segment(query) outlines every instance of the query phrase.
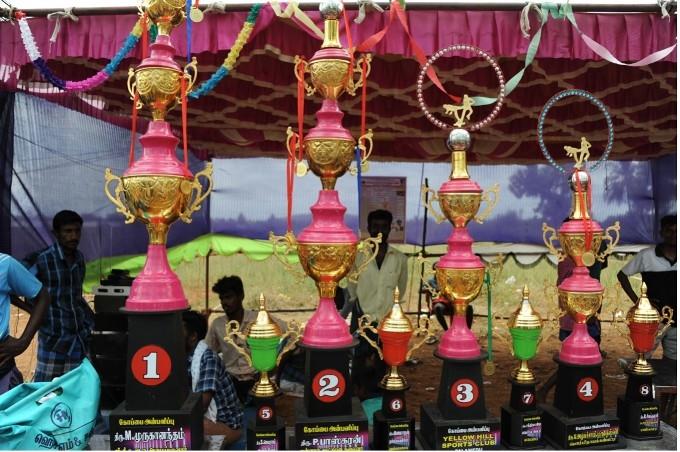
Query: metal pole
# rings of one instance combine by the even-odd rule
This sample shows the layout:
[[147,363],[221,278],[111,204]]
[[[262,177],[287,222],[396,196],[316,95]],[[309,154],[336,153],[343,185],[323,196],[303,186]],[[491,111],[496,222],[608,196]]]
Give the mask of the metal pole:
[[[496,0],[407,0],[407,10],[451,10],[482,11],[518,11],[526,6],[527,0],[508,0],[504,1]],[[640,0],[625,2],[618,0],[571,0],[570,3],[574,12],[642,13],[650,13],[661,12],[656,0]],[[77,16],[100,15],[113,15],[134,14],[139,12],[135,2],[127,1],[127,5],[115,6],[93,6],[73,7],[73,13]],[[248,11],[255,3],[262,3],[262,0],[237,0],[224,5],[225,11],[242,12]],[[64,8],[53,7],[49,8],[27,8],[22,11],[33,17],[43,17],[50,13],[64,10]],[[298,5],[304,10],[318,10],[319,1],[301,0]],[[345,6],[349,9],[358,9],[358,0],[345,0]],[[673,0],[667,7],[667,11],[675,13],[677,10],[677,1]],[[375,3],[385,8],[389,7],[389,0],[376,0]],[[204,9],[216,2],[201,2],[200,8]]]
[[210,270],[209,264],[210,260],[209,260],[211,252],[209,251],[205,258],[206,260],[205,281],[205,308],[206,312],[209,312],[209,283],[210,279],[209,274],[209,268]]
[[[427,228],[428,210],[428,198],[429,192],[426,192],[424,201],[424,210],[423,231],[421,243],[421,253],[424,258],[426,255],[426,247],[425,249],[426,241]],[[423,280],[425,264],[424,262],[421,262],[421,274],[419,280],[418,305],[418,317],[421,313],[422,304],[423,286]],[[429,188],[428,178],[425,178],[424,183],[425,188]]]

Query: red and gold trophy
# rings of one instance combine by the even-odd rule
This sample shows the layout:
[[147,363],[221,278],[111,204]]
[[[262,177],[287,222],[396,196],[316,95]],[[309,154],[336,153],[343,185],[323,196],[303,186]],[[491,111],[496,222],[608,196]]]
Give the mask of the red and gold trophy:
[[[449,328],[441,339],[435,355],[444,361],[436,404],[425,404],[421,406],[421,438],[426,448],[441,449],[497,448],[500,443],[500,423],[498,418],[492,418],[486,410],[481,369],[481,362],[486,358],[475,337],[466,324],[465,313],[467,305],[479,295],[484,279],[485,267],[480,258],[472,252],[473,240],[465,226],[473,219],[481,223],[495,205],[496,196],[490,199],[470,177],[467,170],[466,155],[471,146],[470,132],[480,130],[498,115],[504,99],[505,84],[501,69],[491,56],[477,47],[465,45],[452,45],[435,53],[422,68],[417,83],[418,102],[426,117],[435,125],[445,130],[453,128],[448,135],[447,146],[451,152],[452,170],[449,180],[443,183],[435,197],[443,213],[453,226],[453,230],[448,240],[448,252],[437,262],[435,272],[439,291],[454,308]],[[484,59],[492,68],[499,81],[499,92],[496,104],[489,115],[481,121],[465,125],[471,116],[475,99],[465,94],[460,105],[444,105],[444,111],[454,115],[457,120],[452,126],[437,119],[428,111],[423,99],[423,80],[430,66],[441,56],[452,51],[470,52]],[[486,200],[489,205],[483,216],[476,216],[482,200]]]
[[[304,272],[315,281],[321,298],[317,309],[306,324],[301,343],[306,352],[304,408],[300,407],[295,429],[295,449],[335,449],[350,441],[353,447],[362,448],[368,446],[368,423],[357,399],[352,400],[352,388],[349,369],[350,354],[357,341],[350,335],[348,326],[335,307],[334,299],[338,282],[349,274],[358,251],[370,256],[364,259],[364,267],[377,253],[377,240],[373,239],[360,243],[358,238],[344,222],[345,207],[340,203],[338,192],[334,189],[336,180],[348,171],[355,154],[356,141],[342,123],[343,112],[339,109],[337,98],[345,91],[353,92],[359,85],[351,79],[356,68],[350,68],[351,59],[348,51],[341,46],[339,39],[339,20],[343,6],[339,0],[321,2],[320,9],[324,22],[324,40],[321,47],[307,63],[297,58],[295,74],[305,84],[302,74],[310,72],[312,86],[307,88],[307,94],[319,93],[323,98],[322,106],[316,114],[317,123],[303,139],[302,144],[311,171],[321,179],[322,188],[317,201],[311,208],[313,221],[296,238],[290,230],[284,237],[269,236],[276,244],[275,251],[283,244],[287,253],[296,248]],[[330,425],[341,426],[336,435],[327,433]],[[298,162],[298,174],[305,174],[304,162]],[[357,60],[357,68],[362,63],[365,56]],[[364,152],[364,158],[370,154],[370,149]]]
[[[565,341],[555,359],[559,366],[553,406],[543,405],[545,438],[558,448],[574,448],[595,445],[618,445],[619,420],[615,416],[604,413],[602,387],[602,358],[598,343],[589,335],[586,323],[590,317],[597,315],[603,299],[604,289],[598,280],[590,276],[588,267],[605,258],[618,243],[620,228],[618,222],[604,230],[591,216],[591,177],[586,168],[590,154],[590,143],[582,137],[580,147],[565,146],[566,154],[574,158],[575,165],[568,179],[572,195],[571,210],[567,219],[558,230],[543,224],[543,237],[547,247],[561,261],[568,258],[572,260],[575,266],[573,272],[558,287],[559,307],[574,319],[573,331]],[[569,95],[579,95],[604,108],[601,102],[588,93],[578,90],[568,90],[554,96],[545,106],[541,118],[545,118],[545,111],[558,100]],[[552,244],[558,238],[562,250],[557,250]],[[603,241],[609,242],[606,249],[600,250]],[[610,128],[610,143],[613,138],[613,132]],[[611,123],[607,112],[604,117]],[[539,131],[543,130],[540,121]]]
[[[402,365],[409,359],[413,352],[423,345],[429,337],[433,335],[427,324],[427,319],[415,330],[411,322],[406,316],[401,308],[399,290],[395,287],[392,309],[383,319],[377,329],[369,325],[371,320],[367,314],[358,319],[360,324],[363,328],[360,333],[378,352],[381,358],[389,368],[378,386],[383,390],[382,405],[381,410],[374,413],[373,422],[373,448],[379,450],[402,450],[415,448],[415,417],[409,416],[406,409],[405,392],[409,387],[405,378],[398,373],[398,366]],[[365,334],[365,330],[370,330],[377,334],[381,343],[381,347]],[[414,334],[423,337],[409,349],[409,343]]]
[[[640,296],[637,303],[630,309],[624,319],[622,311],[617,311],[614,316],[614,324],[622,335],[627,338],[632,349],[637,353],[638,357],[625,371],[628,376],[627,386],[625,395],[617,397],[617,414],[621,421],[621,431],[625,436],[639,440],[648,440],[661,438],[659,411],[659,402],[654,399],[654,392],[653,377],[655,373],[652,367],[646,360],[645,355],[653,351],[656,343],[672,325],[673,309],[667,306],[662,307],[662,315],[654,308],[647,297],[647,287],[643,281]],[[628,327],[628,335],[620,329],[618,323],[624,321]]]
[[[294,320],[287,324],[287,331],[283,334],[280,328],[271,318],[266,309],[264,295],[260,294],[258,315],[252,324],[245,326],[245,334],[240,332],[240,324],[233,319],[227,324],[225,341],[233,346],[246,360],[248,364],[260,372],[260,379],[254,385],[250,392],[253,397],[256,414],[255,418],[250,421],[247,427],[247,450],[284,450],[286,445],[285,430],[285,424],[276,411],[275,398],[280,392],[277,386],[269,377],[269,372],[279,365],[282,358],[295,347],[299,338],[301,329]],[[248,350],[244,347],[239,344],[247,344]],[[240,343],[236,343],[236,338],[240,339]],[[285,346],[280,348],[285,342]]]
[[[149,237],[147,260],[141,273],[135,278],[124,309],[128,316],[128,353],[129,365],[126,381],[126,401],[111,413],[111,447],[130,449],[172,447],[202,448],[202,409],[200,397],[189,395],[187,375],[183,370],[186,364],[181,312],[189,307],[180,282],[168,264],[165,244],[169,227],[178,218],[189,223],[193,212],[198,210],[212,188],[212,164],[208,163],[205,169],[194,176],[188,168],[188,162],[180,162],[174,155],[179,140],[172,134],[170,124],[164,120],[166,115],[192,87],[197,75],[196,60],[183,69],[173,59],[175,52],[169,36],[172,30],[184,20],[185,0],[148,0],[143,13],[158,26],[158,36],[150,48],[150,55],[129,73],[128,87],[138,109],[146,106],[151,112],[153,120],[149,124],[147,132],[140,138],[143,150],[142,156],[131,164],[120,178],[107,169],[105,175],[105,193],[129,224],[138,219],[147,226]],[[183,441],[163,446],[162,441],[142,443],[130,438],[129,430],[154,438],[154,432],[161,430]],[[167,418],[170,423],[148,428],[150,424],[126,423],[127,418],[143,419],[145,417]],[[109,184],[117,181],[113,195],[109,191]],[[205,176],[207,189],[198,180]]]

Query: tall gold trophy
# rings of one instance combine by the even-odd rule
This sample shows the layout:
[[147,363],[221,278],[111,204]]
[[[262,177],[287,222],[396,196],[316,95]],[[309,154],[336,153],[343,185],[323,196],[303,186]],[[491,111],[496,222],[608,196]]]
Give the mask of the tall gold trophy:
[[[181,313],[189,307],[179,279],[169,266],[166,249],[167,236],[170,225],[178,219],[189,223],[194,212],[198,211],[212,188],[212,164],[207,163],[205,169],[194,175],[189,169],[187,161],[181,162],[174,155],[179,140],[172,134],[170,125],[165,119],[168,111],[181,102],[193,86],[197,76],[196,60],[182,68],[173,60],[175,50],[170,39],[171,31],[184,20],[185,0],[147,0],[142,13],[158,27],[158,37],[150,46],[150,55],[129,72],[128,87],[136,109],[149,108],[152,118],[146,133],[140,139],[143,151],[141,157],[134,161],[119,178],[108,169],[105,173],[105,194],[129,224],[136,220],[145,224],[149,235],[147,259],[143,269],[134,281],[124,307],[128,320],[128,369],[126,377],[126,401],[110,413],[110,448],[124,450],[175,448],[199,449],[203,447],[203,409],[200,395],[189,392],[190,384],[186,370],[186,354]],[[205,178],[206,188],[202,186],[200,178]]]

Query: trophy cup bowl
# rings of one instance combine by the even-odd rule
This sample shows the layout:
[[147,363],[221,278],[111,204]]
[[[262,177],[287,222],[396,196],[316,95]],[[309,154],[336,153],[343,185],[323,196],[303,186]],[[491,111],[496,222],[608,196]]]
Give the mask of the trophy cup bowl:
[[313,137],[307,136],[304,140],[304,146],[308,164],[311,171],[320,178],[324,189],[333,189],[335,185],[336,180],[347,172],[354,158],[355,141],[351,136],[334,138],[322,137]]
[[461,303],[465,304],[463,310],[467,307],[467,304],[478,296],[483,284],[485,269],[483,266],[475,268],[451,268],[443,267],[438,265],[435,273],[438,286],[442,294],[449,300],[457,304]]
[[310,61],[308,65],[312,84],[321,95],[327,99],[336,99],[346,90],[349,83],[350,71],[349,73],[350,58],[348,53],[345,49],[337,48],[325,48],[316,52],[314,56]]
[[[316,283],[322,297],[334,298],[336,289],[338,282],[348,274],[356,256],[357,250],[357,243],[302,243],[298,242],[297,247],[301,265],[306,274],[312,278]],[[332,291],[329,289],[332,285]]]
[[154,119],[163,119],[168,110],[175,106],[181,89],[181,80],[184,75],[182,71],[171,68],[163,67],[147,67],[134,70],[130,69],[134,74],[136,88],[141,102],[151,110]]
[[184,8],[185,8],[186,0],[150,0],[145,9],[149,19],[158,25],[158,33],[164,35],[169,35],[171,31],[183,21],[185,17]]
[[467,193],[463,192],[455,193],[438,193],[438,199],[443,215],[456,227],[464,227],[474,218],[480,207],[482,199],[481,191],[476,193],[474,192]]

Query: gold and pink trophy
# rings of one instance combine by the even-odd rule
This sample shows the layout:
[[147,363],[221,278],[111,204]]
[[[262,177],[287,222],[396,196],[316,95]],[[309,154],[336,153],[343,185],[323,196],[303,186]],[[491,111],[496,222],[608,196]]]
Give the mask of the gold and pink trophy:
[[[342,124],[343,113],[339,108],[338,99],[346,90],[352,95],[362,82],[354,82],[352,74],[359,71],[350,66],[350,54],[339,42],[339,20],[343,7],[340,1],[323,1],[319,8],[324,19],[324,40],[321,47],[308,62],[297,58],[295,72],[300,81],[306,85],[308,95],[318,92],[323,98],[322,106],[316,114],[317,124],[304,137],[302,144],[310,170],[320,178],[322,187],[316,203],[311,207],[312,221],[296,238],[290,230],[284,237],[269,236],[276,244],[277,256],[281,244],[287,253],[296,249],[304,272],[315,281],[320,297],[318,307],[306,324],[300,343],[306,353],[304,407],[299,407],[295,430],[294,449],[308,449],[365,448],[369,445],[367,420],[357,399],[352,400],[352,388],[349,366],[351,350],[358,343],[349,332],[348,325],[338,312],[334,300],[339,281],[349,274],[358,252],[367,254],[361,267],[367,265],[377,252],[377,239],[368,239],[362,244],[356,235],[344,222],[345,207],[341,203],[335,185],[337,179],[347,172],[354,157],[357,142]],[[370,130],[366,137],[360,137],[359,142],[368,139],[369,149],[362,148],[365,161],[370,153]],[[312,78],[310,87],[300,75],[308,72]],[[298,162],[298,175],[303,175],[305,171],[304,162]],[[357,68],[364,62],[369,56],[363,56],[357,60]]]
[[[170,32],[185,19],[185,0],[150,0],[145,3],[143,14],[158,27],[158,37],[150,46],[150,55],[135,68],[130,68],[128,87],[136,108],[147,107],[153,116],[147,131],[140,139],[143,151],[142,156],[131,164],[120,178],[107,169],[105,173],[105,193],[129,224],[137,219],[146,225],[149,236],[147,259],[143,270],[134,280],[124,310],[128,317],[128,368],[126,378],[126,400],[110,414],[111,447],[115,449],[184,448],[199,449],[203,447],[202,408],[200,396],[190,393],[186,370],[186,359],[181,312],[189,307],[180,282],[167,262],[166,243],[169,226],[179,218],[188,223],[192,213],[198,210],[212,188],[212,163],[207,163],[205,169],[195,175],[189,170],[187,161],[181,162],[174,156],[179,139],[172,134],[170,125],[165,119],[168,111],[182,101],[194,84],[197,74],[195,59],[183,69],[174,60],[175,50],[170,39]],[[145,441],[149,438],[171,438],[168,442]],[[163,419],[160,423],[145,423],[145,419]],[[117,183],[112,195],[108,187],[113,181]],[[201,176],[207,180],[207,189],[199,182]]]
[[[426,448],[441,449],[497,448],[500,443],[500,423],[498,418],[492,418],[485,408],[481,363],[487,356],[482,352],[477,339],[467,325],[465,315],[467,305],[478,296],[482,286],[486,269],[481,259],[472,252],[473,240],[467,229],[467,224],[473,219],[481,223],[496,204],[498,187],[483,195],[481,187],[468,175],[466,153],[471,147],[471,132],[477,131],[491,122],[500,111],[505,95],[505,81],[500,68],[492,56],[477,47],[466,45],[452,45],[435,53],[423,67],[418,77],[417,88],[418,101],[426,117],[437,127],[450,131],[446,145],[451,152],[452,170],[448,181],[444,182],[433,199],[437,200],[444,215],[454,226],[448,241],[447,253],[437,262],[435,272],[439,292],[454,308],[449,328],[441,339],[435,354],[443,363],[437,403],[421,405],[421,440]],[[498,98],[489,115],[483,120],[466,125],[472,114],[476,100],[465,94],[459,105],[444,104],[444,113],[455,116],[456,122],[450,125],[438,119],[428,111],[424,101],[423,82],[432,64],[443,55],[454,51],[469,53],[482,58],[491,66],[499,82]],[[488,204],[485,214],[477,215],[482,200],[486,200]]]
[[[602,262],[618,243],[620,226],[618,222],[605,229],[592,219],[591,191],[592,187],[591,175],[587,169],[591,144],[582,136],[579,147],[564,146],[567,155],[574,158],[575,164],[567,179],[572,193],[571,209],[567,220],[563,222],[558,230],[543,224],[543,239],[550,252],[557,256],[560,262],[570,258],[574,265],[572,274],[561,282],[558,287],[559,306],[565,314],[574,318],[573,332],[563,342],[555,360],[559,364],[554,404],[541,406],[544,412],[544,438],[557,448],[567,449],[591,446],[620,446],[619,419],[615,416],[604,412],[602,380],[602,357],[598,343],[589,335],[587,323],[590,318],[597,315],[603,300],[604,289],[599,280],[590,276],[589,267],[598,261]],[[570,96],[583,97],[603,112],[609,129],[609,139],[602,158],[588,169],[593,172],[606,159],[613,143],[613,127],[611,118],[604,104],[588,92],[581,90],[566,90],[555,95],[545,104],[538,123],[539,145],[551,164],[564,173],[564,169],[555,163],[548,153],[543,142],[543,123],[548,111],[557,101]],[[553,245],[554,240],[559,240],[561,250],[556,249]],[[603,241],[608,242],[608,247],[601,249]]]

